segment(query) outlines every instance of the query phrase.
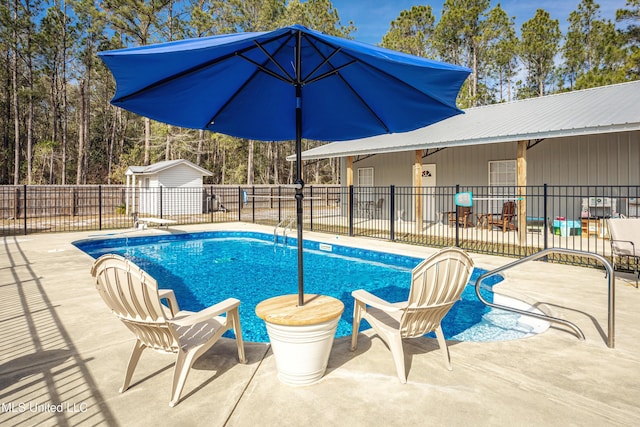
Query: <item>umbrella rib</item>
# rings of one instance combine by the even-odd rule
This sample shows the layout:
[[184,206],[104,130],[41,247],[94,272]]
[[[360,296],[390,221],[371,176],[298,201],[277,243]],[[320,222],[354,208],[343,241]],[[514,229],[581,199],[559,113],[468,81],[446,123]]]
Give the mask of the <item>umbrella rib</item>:
[[[261,64],[245,56],[241,52],[238,56],[247,61],[253,64],[257,67],[256,71],[238,88],[208,121],[208,125],[213,124],[220,113],[225,110],[228,105],[232,102],[254,78],[260,71],[264,72],[271,76],[293,85],[293,81],[286,80],[284,77],[266,68],[265,64]],[[286,41],[277,48],[276,53],[280,51],[286,44]],[[272,60],[274,59],[262,49],[261,49],[267,56],[267,61]],[[283,69],[283,72],[287,73]],[[273,39],[268,41],[273,41]]]
[[[431,94],[425,92],[387,72],[373,65],[366,63],[366,65],[390,78],[403,85],[416,91],[421,93],[426,96],[435,101],[442,104],[447,107],[451,107],[448,103],[437,97]],[[334,47],[332,45],[319,38],[318,38],[311,34],[304,34],[305,38],[312,38],[318,42],[330,47]],[[358,58],[343,50],[341,51],[345,56],[349,57],[358,62],[362,62]],[[311,47],[312,45],[320,55],[324,56],[314,44],[310,43]]]
[[344,69],[344,68],[357,62],[358,61],[354,59],[348,63],[333,69],[330,71],[316,77],[310,80],[306,80],[302,83],[307,84],[311,84],[315,82],[335,74],[338,74],[340,70]]
[[[199,65],[164,78],[155,82],[136,91],[113,100],[111,102],[122,102],[163,85],[172,81],[183,77],[228,59],[239,54],[237,51],[229,54],[201,64]],[[240,54],[255,48],[251,46],[242,50]]]
[[[247,52],[256,48],[252,45],[238,51],[235,51],[228,54],[203,63],[186,70],[180,72],[166,77],[140,89],[111,101],[113,103],[122,102],[163,85],[174,80],[199,71],[210,66],[239,55],[246,59],[243,55],[246,51]],[[287,34],[283,34],[267,40],[263,43],[272,42],[283,37],[287,37]]]
[[[427,97],[445,106],[451,108],[451,106],[445,101],[429,93],[427,93],[419,89],[414,86],[409,84],[403,80],[396,77],[379,68],[369,64],[366,64],[377,71],[381,73],[401,84],[422,94]],[[353,56],[345,52],[345,55],[353,58]],[[458,108],[454,106],[454,109]]]
[[[282,68],[278,66],[287,76],[285,77],[267,68],[263,65],[241,54],[239,56],[257,67],[259,71],[261,71],[267,74],[284,82],[288,83],[293,84],[293,80]],[[289,77],[289,79],[286,78]]]
[[[301,80],[306,83],[308,78],[315,74],[316,71],[329,62],[331,58],[341,51],[341,47],[339,47],[334,50],[334,51],[309,73]],[[325,77],[327,75],[323,75],[308,82],[311,83]]]
[[[334,68],[329,59],[331,58],[326,58],[326,63],[334,69],[330,72],[325,75],[321,76],[322,78],[327,77],[330,73],[335,74],[352,93],[362,104],[370,113],[384,128],[387,134],[391,131],[387,125],[371,107],[359,94],[344,78],[339,72],[342,68],[355,62],[359,62],[358,59],[352,56],[345,53],[348,56],[353,60],[347,64],[338,68]],[[324,55],[317,47],[317,46],[308,39],[307,34],[303,34],[309,42],[310,46],[312,46],[320,56],[324,57]],[[314,37],[314,39],[322,43],[327,44],[322,40]],[[316,81],[319,79],[317,78],[312,81]]]
[[[285,76],[289,78],[289,83],[293,83],[294,79],[282,66],[278,61],[276,61],[274,57],[266,51],[262,45],[256,41],[254,42],[257,46],[274,65],[279,68]],[[269,74],[275,77],[279,77],[283,80],[283,78],[269,70],[264,67],[264,65],[259,65],[258,63],[251,61],[255,65],[262,69]],[[286,40],[280,47],[286,45]],[[288,38],[291,39],[291,36]]]

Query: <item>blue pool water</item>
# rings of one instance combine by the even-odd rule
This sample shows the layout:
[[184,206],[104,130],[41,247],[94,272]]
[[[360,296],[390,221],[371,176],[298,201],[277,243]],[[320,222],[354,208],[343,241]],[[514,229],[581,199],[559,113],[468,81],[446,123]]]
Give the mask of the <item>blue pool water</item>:
[[[264,322],[254,314],[257,303],[274,296],[297,293],[297,251],[295,238],[289,238],[286,245],[281,242],[274,244],[272,235],[250,232],[209,232],[187,234],[76,241],[74,245],[95,258],[107,253],[116,253],[130,259],[153,276],[161,287],[174,289],[181,309],[197,311],[229,297],[241,299],[240,312],[244,340],[256,342],[269,342]],[[411,271],[422,259],[305,240],[304,274],[305,278],[305,293],[316,293],[332,296],[344,301],[345,309],[339,322],[336,337],[351,335],[353,308],[352,290],[365,289],[391,302],[406,300]],[[488,308],[476,298],[474,286],[475,279],[485,271],[476,268],[469,285],[441,324],[447,339],[467,341],[491,341],[521,338],[529,333],[530,329],[520,323],[518,314]],[[503,279],[498,275],[483,281],[484,297],[492,301],[491,286]],[[370,327],[363,321],[362,330]]]

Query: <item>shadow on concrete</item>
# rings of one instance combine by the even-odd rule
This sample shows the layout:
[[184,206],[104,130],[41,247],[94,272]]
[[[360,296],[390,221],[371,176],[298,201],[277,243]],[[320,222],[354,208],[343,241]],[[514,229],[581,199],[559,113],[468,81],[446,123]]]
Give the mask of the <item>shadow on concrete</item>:
[[45,291],[38,273],[21,248],[19,239],[7,237],[4,241],[3,256],[7,265],[2,268],[3,283],[0,287],[0,298],[3,302],[1,326],[3,333],[3,342],[11,344],[0,347],[0,401],[3,406],[3,425],[51,425],[66,426],[82,424],[117,426],[116,422],[87,367],[88,359],[82,359]]

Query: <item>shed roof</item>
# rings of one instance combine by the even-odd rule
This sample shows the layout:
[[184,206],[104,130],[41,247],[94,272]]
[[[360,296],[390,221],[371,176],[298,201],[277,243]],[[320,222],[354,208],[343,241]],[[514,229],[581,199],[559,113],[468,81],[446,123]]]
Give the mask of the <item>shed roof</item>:
[[466,109],[465,113],[411,132],[382,135],[349,141],[335,142],[302,152],[303,160],[417,150],[424,149],[530,140],[640,130],[640,81],[624,83],[521,100]]
[[178,159],[176,160],[161,161],[147,166],[129,166],[125,174],[128,175],[147,175],[156,174],[179,165],[186,165],[198,171],[204,176],[212,176],[213,173],[185,159]]

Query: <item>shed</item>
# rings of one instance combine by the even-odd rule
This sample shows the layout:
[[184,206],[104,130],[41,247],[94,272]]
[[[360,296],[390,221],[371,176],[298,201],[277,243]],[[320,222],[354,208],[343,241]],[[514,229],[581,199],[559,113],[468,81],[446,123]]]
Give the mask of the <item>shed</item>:
[[184,159],[163,161],[146,166],[129,166],[125,174],[127,191],[126,202],[126,211],[156,216],[165,216],[185,214],[199,214],[206,210],[206,201],[203,196],[203,176],[213,176],[212,172],[198,166]]

